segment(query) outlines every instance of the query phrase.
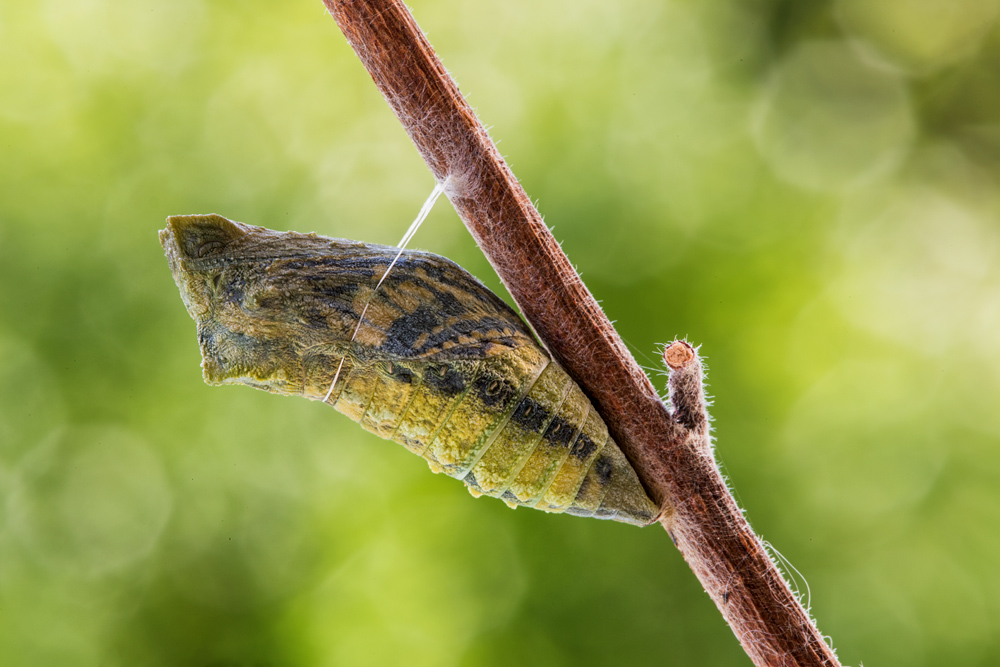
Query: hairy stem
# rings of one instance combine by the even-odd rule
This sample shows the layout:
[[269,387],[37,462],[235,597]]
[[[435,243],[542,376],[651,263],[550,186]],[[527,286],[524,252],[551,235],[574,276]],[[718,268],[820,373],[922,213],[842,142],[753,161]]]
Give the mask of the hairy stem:
[[396,0],[324,0],[325,4],[477,242],[547,348],[589,395],[652,497],[665,509],[661,522],[755,664],[774,666],[839,664],[748,525],[722,479],[709,446],[701,385],[701,368],[695,350],[674,350],[671,384],[677,415],[667,409],[573,268],[404,4]]

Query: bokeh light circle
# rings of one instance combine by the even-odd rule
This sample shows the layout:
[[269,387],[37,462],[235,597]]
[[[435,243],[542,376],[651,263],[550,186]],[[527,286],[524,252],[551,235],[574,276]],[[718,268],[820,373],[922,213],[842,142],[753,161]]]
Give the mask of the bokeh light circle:
[[892,168],[905,153],[913,136],[914,126],[907,93],[896,75],[870,67],[844,42],[805,42],[789,54],[777,67],[770,85],[759,100],[753,119],[753,130],[758,149],[779,177],[800,187],[820,191],[836,191],[864,183]]
[[868,0],[839,0],[837,14],[843,27],[858,39],[866,51],[883,62],[912,73],[927,73],[961,60],[975,52],[985,36],[993,26],[1000,11],[1000,0],[882,0],[875,2]]
[[35,559],[46,566],[76,575],[97,575],[114,571],[138,561],[150,553],[165,528],[172,506],[171,487],[159,459],[152,448],[138,437],[118,427],[76,427],[62,430],[39,444],[27,455],[15,471],[7,503],[8,523],[18,540]]

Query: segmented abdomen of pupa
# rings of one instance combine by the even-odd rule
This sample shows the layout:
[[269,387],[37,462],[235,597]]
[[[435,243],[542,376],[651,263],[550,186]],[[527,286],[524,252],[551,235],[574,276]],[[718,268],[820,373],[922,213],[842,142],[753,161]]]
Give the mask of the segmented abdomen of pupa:
[[328,363],[308,364],[311,369],[324,369],[325,377],[312,378],[309,384],[329,386],[341,359],[345,359],[327,402],[371,432],[397,442],[426,459],[433,470],[463,480],[472,494],[498,497],[508,504],[645,525],[656,519],[659,510],[642,487],[635,472],[583,391],[532,337],[516,313],[469,274],[449,260],[424,253],[407,253],[377,292],[359,289],[355,311],[367,310],[355,341],[345,350],[331,351]]

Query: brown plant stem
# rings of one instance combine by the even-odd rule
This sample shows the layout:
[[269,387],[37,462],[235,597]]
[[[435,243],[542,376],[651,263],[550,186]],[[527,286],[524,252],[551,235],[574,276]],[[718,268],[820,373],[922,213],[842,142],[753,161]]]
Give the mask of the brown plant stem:
[[323,0],[438,181],[445,184],[446,195],[545,345],[591,398],[652,497],[666,509],[660,521],[757,666],[840,665],[792,593],[739,510],[717,468],[709,445],[701,384],[701,365],[694,350],[672,349],[671,389],[674,414],[665,406],[573,268],[405,6],[397,0]]

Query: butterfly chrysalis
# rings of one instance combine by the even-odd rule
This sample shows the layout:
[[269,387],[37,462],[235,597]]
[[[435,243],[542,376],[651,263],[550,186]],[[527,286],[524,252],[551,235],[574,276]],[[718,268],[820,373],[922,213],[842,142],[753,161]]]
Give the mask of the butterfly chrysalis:
[[426,459],[432,469],[463,480],[472,494],[499,497],[512,507],[519,505],[646,526],[659,512],[583,391],[534,339],[517,314],[469,273],[446,258],[420,251],[403,251],[390,274],[385,274],[398,248],[244,225],[216,215],[171,216],[159,236],[186,308],[197,324],[204,379],[210,384],[241,383],[276,393],[325,401],[373,433],[399,443]]

